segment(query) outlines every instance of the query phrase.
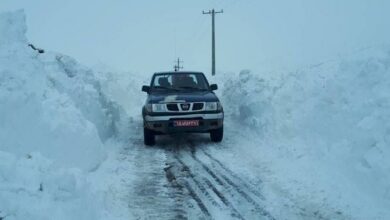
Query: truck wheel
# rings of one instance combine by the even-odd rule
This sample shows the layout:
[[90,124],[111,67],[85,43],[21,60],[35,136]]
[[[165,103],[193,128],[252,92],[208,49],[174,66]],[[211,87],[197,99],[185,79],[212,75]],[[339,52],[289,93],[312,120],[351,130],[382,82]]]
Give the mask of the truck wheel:
[[148,129],[144,127],[144,144],[148,146],[151,146],[155,144],[155,135],[153,131]]
[[211,141],[216,142],[221,142],[223,138],[223,127],[213,130],[210,131],[210,135]]

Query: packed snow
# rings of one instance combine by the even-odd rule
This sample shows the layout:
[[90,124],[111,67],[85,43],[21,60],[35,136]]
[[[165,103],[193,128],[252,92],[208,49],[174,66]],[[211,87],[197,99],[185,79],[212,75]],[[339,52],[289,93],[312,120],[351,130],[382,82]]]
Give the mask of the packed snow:
[[[238,73],[219,73],[216,78],[209,77],[210,81],[219,83],[220,88],[217,92],[224,106],[226,138],[223,143],[210,150],[226,165],[250,179],[260,175],[264,182],[263,191],[268,195],[273,212],[286,208],[278,203],[277,192],[282,196],[289,195],[291,208],[298,207],[303,219],[310,205],[313,210],[332,210],[332,212],[305,217],[332,219],[390,219],[390,193],[390,123],[390,50],[385,47],[363,49],[345,57],[286,73],[252,72],[246,69]],[[142,84],[147,84],[151,74],[119,73],[103,67],[92,69],[84,66],[68,56],[52,52],[39,53],[27,46],[29,42],[25,35],[27,30],[24,11],[0,13],[0,219],[133,219],[137,217],[127,203],[132,199],[128,191],[137,184],[137,159],[143,152],[132,152],[141,142],[128,142],[141,135],[141,108],[145,97],[140,90]],[[282,219],[300,219],[280,213],[274,215]],[[131,155],[129,159],[124,159],[125,152]]]

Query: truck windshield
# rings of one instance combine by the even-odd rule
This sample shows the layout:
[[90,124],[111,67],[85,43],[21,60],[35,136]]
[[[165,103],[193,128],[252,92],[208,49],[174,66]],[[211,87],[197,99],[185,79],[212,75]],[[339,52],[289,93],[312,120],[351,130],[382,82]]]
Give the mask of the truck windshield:
[[152,85],[152,89],[171,90],[208,90],[209,88],[207,81],[202,73],[164,73],[160,74],[160,73],[155,75],[153,79]]

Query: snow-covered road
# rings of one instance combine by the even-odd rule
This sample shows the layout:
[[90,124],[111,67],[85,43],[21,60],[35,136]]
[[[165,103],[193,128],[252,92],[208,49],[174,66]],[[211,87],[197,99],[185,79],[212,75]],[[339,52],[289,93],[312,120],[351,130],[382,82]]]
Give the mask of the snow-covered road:
[[[136,152],[132,159],[136,159],[137,177],[131,191],[132,195],[130,203],[131,210],[135,212],[137,217],[144,219],[153,218],[167,219],[208,218],[227,219],[231,218],[244,219],[274,219],[271,213],[266,210],[265,199],[261,191],[261,182],[259,178],[256,184],[245,179],[230,169],[212,155],[206,148],[217,146],[207,143],[206,137],[199,135],[188,135],[161,138],[159,145],[152,147],[146,147],[137,143]],[[135,142],[141,143],[141,139]]]
[[189,203],[195,203],[198,213],[202,213],[205,217],[219,216],[217,217],[228,216],[233,216],[239,219],[274,219],[270,213],[265,209],[264,202],[264,198],[259,190],[260,187],[247,182],[234,172],[228,168],[221,162],[206,151],[207,145],[200,146],[193,140],[189,140],[184,143],[176,142],[173,147],[168,146],[170,159],[167,168],[165,168],[167,179],[185,195],[190,195],[185,198],[192,200]]
[[234,134],[240,133],[229,128],[226,141],[218,144],[210,142],[208,134],[184,134],[168,136],[158,136],[156,145],[152,147],[143,145],[141,120],[139,125],[127,144],[132,147],[123,147],[119,156],[123,161],[132,163],[135,169],[134,179],[129,185],[129,210],[135,219],[332,219],[348,219],[340,212],[329,209],[323,209],[309,202],[300,203],[292,198],[289,193],[279,189],[276,185],[271,186],[265,186],[262,177],[264,173],[256,173],[250,163],[245,160],[245,154],[238,156],[236,150],[240,148],[234,140]]

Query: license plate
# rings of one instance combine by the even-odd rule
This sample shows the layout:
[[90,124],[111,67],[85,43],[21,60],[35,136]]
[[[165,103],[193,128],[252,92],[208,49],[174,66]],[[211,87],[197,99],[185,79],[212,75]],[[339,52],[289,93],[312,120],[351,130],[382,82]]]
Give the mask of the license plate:
[[176,120],[178,121],[174,121],[174,126],[177,127],[194,127],[199,126],[199,120]]

